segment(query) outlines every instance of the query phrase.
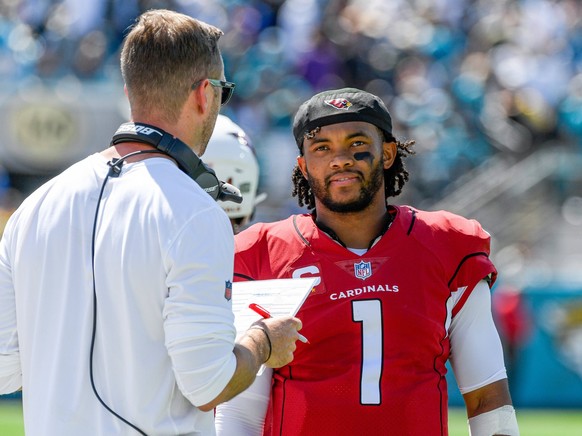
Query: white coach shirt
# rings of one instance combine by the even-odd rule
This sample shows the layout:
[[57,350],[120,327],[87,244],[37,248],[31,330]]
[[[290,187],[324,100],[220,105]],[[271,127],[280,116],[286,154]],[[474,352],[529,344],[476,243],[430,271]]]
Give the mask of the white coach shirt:
[[[93,364],[93,377],[97,392],[110,408],[149,435],[214,435],[213,412],[204,413],[194,406],[208,403],[221,392],[235,372],[236,360],[232,352],[235,336],[232,310],[227,289],[232,279],[233,261],[233,235],[228,218],[215,201],[169,160],[161,157],[153,157],[124,166],[120,177],[108,179],[99,209],[95,247],[97,318]],[[10,393],[22,386],[26,435],[133,435],[138,433],[109,412],[96,398],[90,380],[90,348],[93,335],[93,282],[91,252],[91,237],[99,192],[109,167],[101,154],[95,154],[74,165],[33,193],[11,217],[0,244],[0,393]]]

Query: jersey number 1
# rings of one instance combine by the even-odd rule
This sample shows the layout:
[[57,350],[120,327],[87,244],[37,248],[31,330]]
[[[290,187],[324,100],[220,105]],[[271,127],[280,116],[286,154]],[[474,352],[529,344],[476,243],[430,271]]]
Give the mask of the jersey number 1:
[[381,381],[383,362],[383,328],[381,300],[356,300],[352,301],[352,315],[353,321],[361,323],[362,345],[362,359],[360,389],[360,404],[377,405],[381,403],[380,379]]

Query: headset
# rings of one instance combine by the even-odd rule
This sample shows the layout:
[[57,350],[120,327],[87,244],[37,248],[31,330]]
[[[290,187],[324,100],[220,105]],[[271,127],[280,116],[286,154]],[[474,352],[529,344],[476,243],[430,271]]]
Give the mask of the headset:
[[126,142],[138,142],[153,146],[156,150],[143,150],[132,152],[120,158],[115,158],[108,162],[110,168],[101,186],[93,223],[91,252],[92,260],[93,295],[93,322],[89,361],[91,386],[96,397],[107,411],[142,435],[147,435],[141,429],[113,410],[101,397],[96,388],[93,371],[93,362],[97,325],[97,297],[95,275],[95,242],[99,208],[106,184],[110,177],[119,177],[124,161],[133,156],[143,154],[163,154],[171,157],[177,163],[179,168],[191,178],[206,192],[217,201],[232,201],[240,204],[243,200],[240,190],[231,184],[219,180],[214,171],[203,162],[189,146],[174,136],[155,126],[142,123],[127,122],[123,124],[118,128],[111,141],[111,146]]
[[159,128],[148,124],[129,122],[121,125],[112,138],[111,145],[116,145],[125,142],[135,142],[144,143],[152,146],[163,153],[168,155],[174,159],[179,167],[183,171],[201,186],[214,200],[227,201],[232,201],[239,204],[244,200],[239,190],[231,184],[218,180],[215,172],[202,161],[191,148],[179,139]]

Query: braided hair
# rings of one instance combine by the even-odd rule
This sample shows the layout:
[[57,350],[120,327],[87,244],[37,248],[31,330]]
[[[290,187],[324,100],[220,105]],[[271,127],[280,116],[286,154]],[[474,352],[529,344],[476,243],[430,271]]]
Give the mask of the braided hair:
[[[391,167],[384,170],[385,188],[385,196],[387,201],[389,197],[395,197],[401,194],[404,185],[409,179],[409,175],[404,163],[404,159],[416,153],[412,148],[415,143],[414,139],[403,141],[397,140],[391,135],[385,135],[385,142],[395,142],[397,146],[397,154]],[[297,163],[292,173],[292,184],[293,182],[292,196],[296,196],[300,207],[306,206],[310,210],[315,210],[315,199],[308,182],[301,171]]]

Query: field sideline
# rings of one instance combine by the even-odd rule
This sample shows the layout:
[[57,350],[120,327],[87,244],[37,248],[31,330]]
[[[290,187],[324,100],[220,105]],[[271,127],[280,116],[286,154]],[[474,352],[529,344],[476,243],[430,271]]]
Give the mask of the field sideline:
[[[517,410],[521,436],[546,436],[550,435],[571,436],[582,436],[582,410],[535,410]],[[4,400],[0,402],[0,436],[24,436],[21,405],[19,401]],[[467,436],[468,432],[463,409],[451,409],[449,420],[449,436]]]

